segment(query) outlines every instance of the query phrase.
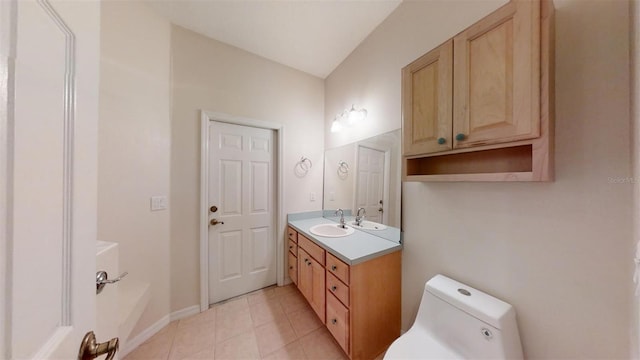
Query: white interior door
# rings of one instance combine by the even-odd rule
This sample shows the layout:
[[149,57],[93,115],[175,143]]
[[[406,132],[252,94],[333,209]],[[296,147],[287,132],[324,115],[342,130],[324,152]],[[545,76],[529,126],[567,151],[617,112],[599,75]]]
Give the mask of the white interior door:
[[93,328],[95,321],[96,190],[99,53],[100,35],[99,31],[100,7],[99,2],[68,2],[40,0],[36,1],[2,1],[2,39],[11,43],[8,48],[3,45],[2,68],[8,71],[8,82],[0,82],[0,91],[7,97],[1,99],[7,113],[5,128],[8,138],[1,151],[8,161],[2,184],[6,185],[7,265],[8,292],[5,317],[4,352],[0,357],[15,359],[77,359],[79,346],[86,332]]
[[[274,198],[275,186],[274,157],[274,131],[270,130],[212,121],[210,122],[209,153],[209,218],[217,220],[219,224],[209,226],[209,304],[217,302],[277,283],[276,282],[276,243],[274,234],[275,214]],[[212,206],[218,207],[216,211],[211,211]]]
[[383,223],[384,201],[385,152],[363,146],[358,146],[358,160],[356,190],[356,207],[354,211],[361,207],[365,209],[366,213],[366,219],[374,222]]

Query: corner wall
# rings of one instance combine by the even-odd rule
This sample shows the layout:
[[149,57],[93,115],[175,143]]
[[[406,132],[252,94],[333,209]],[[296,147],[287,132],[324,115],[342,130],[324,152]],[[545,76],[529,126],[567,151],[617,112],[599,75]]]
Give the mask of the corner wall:
[[[548,183],[404,183],[403,192],[403,328],[407,329],[413,322],[426,280],[439,272],[485,291],[515,305],[526,358],[630,358],[632,324],[637,321],[632,312],[633,186],[627,179],[632,175],[629,112],[629,7],[628,1],[556,0],[556,181]],[[401,127],[401,68],[500,6],[504,1],[434,1],[425,2],[404,2],[326,79],[325,147],[330,148]],[[352,103],[369,109],[368,128],[349,134],[331,134],[329,130],[333,116]]]
[[136,280],[150,283],[151,300],[140,320],[132,331],[130,339],[170,313],[170,277],[169,234],[170,210],[150,212],[150,197],[154,195],[169,195],[170,161],[170,76],[170,23],[156,14],[141,2],[125,1],[104,1],[101,6],[101,64],[98,179],[98,240],[119,242],[119,269],[130,273],[124,281]]
[[[285,202],[283,206],[285,213],[322,209],[324,86],[323,80],[206,37],[178,26],[172,26],[171,36],[172,76],[171,165],[171,311],[177,311],[200,303],[199,290],[199,217],[200,161],[200,109],[251,119],[280,123],[284,125],[283,185]],[[295,177],[294,167],[303,155],[312,160],[313,166],[305,177]],[[316,193],[316,201],[310,202],[310,192]]]

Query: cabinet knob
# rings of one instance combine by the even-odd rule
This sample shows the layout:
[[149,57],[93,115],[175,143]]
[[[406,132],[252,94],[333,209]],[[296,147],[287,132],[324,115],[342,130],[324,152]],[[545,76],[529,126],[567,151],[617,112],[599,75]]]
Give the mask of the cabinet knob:
[[332,271],[336,271],[337,270],[337,266],[336,265],[332,265],[331,268]]
[[289,249],[292,249],[294,247],[291,245],[289,245]]
[[337,322],[337,318],[336,320],[335,318],[331,320],[331,323],[335,325]]
[[310,260],[308,263],[307,261],[307,266],[310,266],[312,264]]
[[335,292],[337,290],[337,286],[333,286],[332,285],[331,290]]
[[466,136],[462,133],[458,133],[455,138],[458,142],[459,141],[465,140]]
[[446,140],[445,138],[441,137],[437,139],[437,141],[439,145],[445,144]]
[[293,269],[293,266],[289,266],[289,269]]

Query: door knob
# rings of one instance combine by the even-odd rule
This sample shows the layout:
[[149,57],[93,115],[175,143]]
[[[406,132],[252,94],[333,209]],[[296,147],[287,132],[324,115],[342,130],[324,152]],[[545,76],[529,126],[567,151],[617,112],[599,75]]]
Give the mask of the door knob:
[[218,207],[214,205],[215,206],[211,206],[210,208],[210,212],[214,213],[217,212],[218,208]]
[[97,343],[95,335],[93,331],[89,331],[84,337],[80,346],[78,356],[78,360],[89,360],[94,359],[104,354],[107,354],[105,360],[112,360],[119,348],[119,338],[115,337],[107,342],[101,343]]
[[217,219],[213,219],[210,221],[210,225],[211,225],[224,224],[224,222],[222,221],[218,221]]

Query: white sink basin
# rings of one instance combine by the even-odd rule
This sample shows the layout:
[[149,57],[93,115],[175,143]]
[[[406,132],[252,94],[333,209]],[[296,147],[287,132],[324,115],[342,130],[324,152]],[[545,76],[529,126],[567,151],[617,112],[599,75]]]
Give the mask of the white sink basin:
[[346,229],[339,227],[339,224],[320,224],[314,226],[310,228],[310,232],[315,235],[325,237],[340,237],[347,236],[354,233],[354,229],[350,227],[346,227]]
[[387,229],[387,226],[382,224],[370,221],[365,220],[363,221],[362,221],[360,225],[356,225],[355,220],[347,223],[355,228],[366,230],[383,230]]

